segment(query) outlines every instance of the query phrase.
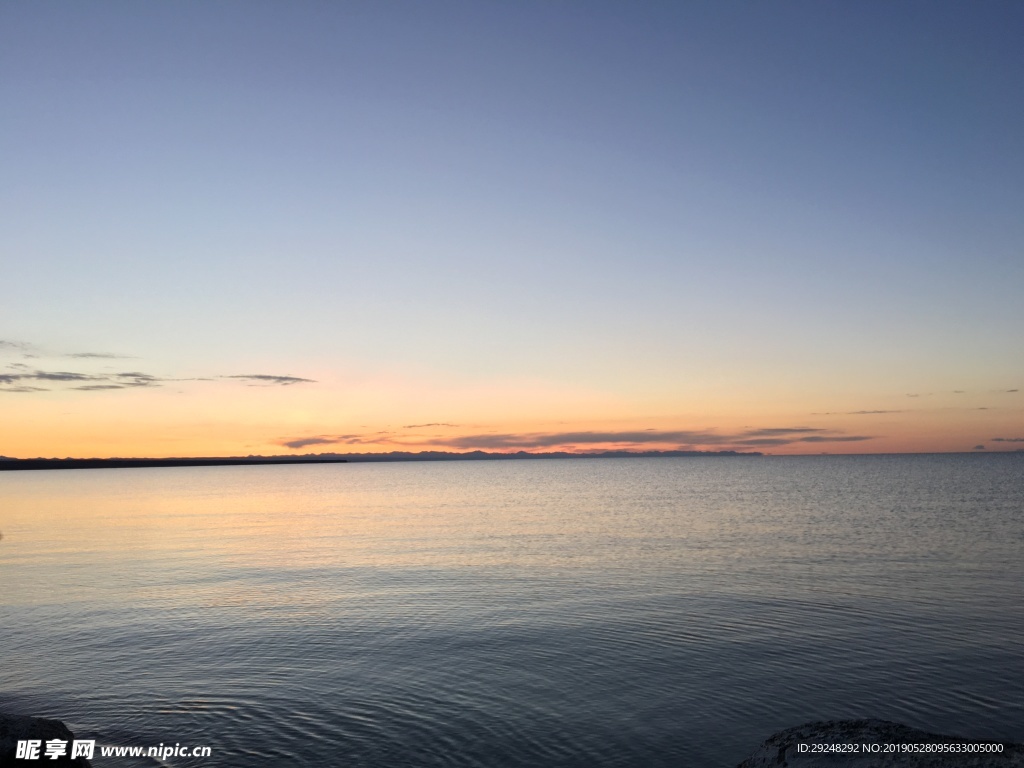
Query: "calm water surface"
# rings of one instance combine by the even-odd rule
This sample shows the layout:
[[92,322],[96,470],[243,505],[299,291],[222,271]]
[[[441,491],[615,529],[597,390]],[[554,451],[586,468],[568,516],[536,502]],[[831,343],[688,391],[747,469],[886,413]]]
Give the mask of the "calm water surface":
[[[734,766],[774,730],[821,718],[879,717],[977,738],[1024,739],[1024,455],[982,456],[643,459],[94,470],[0,473],[0,708],[60,717],[78,734],[109,745],[208,744],[211,759],[170,759],[165,766],[216,766]],[[155,762],[96,758],[96,766],[151,765]]]

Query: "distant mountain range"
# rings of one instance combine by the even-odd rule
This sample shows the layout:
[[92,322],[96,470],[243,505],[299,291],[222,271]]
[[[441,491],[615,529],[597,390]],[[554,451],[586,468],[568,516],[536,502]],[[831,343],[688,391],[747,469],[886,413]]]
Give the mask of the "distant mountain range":
[[558,459],[602,458],[672,457],[737,456],[757,456],[764,455],[758,452],[716,451],[624,451],[568,452],[564,451],[544,452],[519,451],[514,453],[477,451],[466,452],[428,451],[413,452],[397,451],[382,453],[335,453],[307,454],[311,457],[338,457],[353,462],[414,461],[487,460]]

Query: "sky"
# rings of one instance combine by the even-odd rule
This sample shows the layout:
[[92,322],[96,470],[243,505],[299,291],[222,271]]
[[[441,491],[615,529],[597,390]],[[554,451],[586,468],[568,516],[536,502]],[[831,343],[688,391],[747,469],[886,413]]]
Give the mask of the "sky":
[[775,454],[1017,450],[1024,445],[1024,5],[1018,2],[258,2],[12,2],[0,3],[0,455],[9,457],[247,455],[437,450],[756,450]]

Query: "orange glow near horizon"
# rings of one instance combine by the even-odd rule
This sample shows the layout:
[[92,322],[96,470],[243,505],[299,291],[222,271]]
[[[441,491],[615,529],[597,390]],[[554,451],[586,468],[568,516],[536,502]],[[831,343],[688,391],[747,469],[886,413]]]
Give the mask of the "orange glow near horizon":
[[803,408],[791,402],[740,402],[734,395],[703,399],[703,407],[682,412],[667,398],[653,399],[642,412],[631,398],[528,381],[458,385],[443,380],[411,382],[395,377],[306,388],[187,384],[109,392],[55,392],[40,396],[8,394],[3,404],[3,439],[0,454],[13,458],[218,456],[408,451],[573,452],[677,450],[752,451],[774,454],[960,452],[984,445],[987,451],[1019,449],[1024,412],[1007,393],[999,405],[977,405],[1000,397],[964,399],[959,393],[908,406],[909,397],[892,398],[869,410],[819,403]]

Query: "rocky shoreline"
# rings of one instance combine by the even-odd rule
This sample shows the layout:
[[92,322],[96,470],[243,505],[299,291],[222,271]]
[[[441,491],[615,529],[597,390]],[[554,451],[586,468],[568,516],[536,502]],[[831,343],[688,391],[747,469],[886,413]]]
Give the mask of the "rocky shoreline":
[[81,757],[72,759],[68,756],[52,759],[44,757],[41,748],[39,760],[20,760],[16,758],[17,741],[22,740],[40,740],[44,745],[47,740],[66,740],[69,754],[71,743],[76,737],[61,720],[7,714],[0,712],[0,767],[38,765],[84,768],[90,768],[91,762]]

